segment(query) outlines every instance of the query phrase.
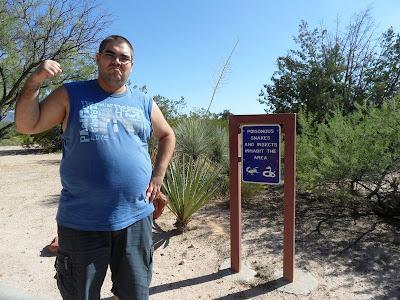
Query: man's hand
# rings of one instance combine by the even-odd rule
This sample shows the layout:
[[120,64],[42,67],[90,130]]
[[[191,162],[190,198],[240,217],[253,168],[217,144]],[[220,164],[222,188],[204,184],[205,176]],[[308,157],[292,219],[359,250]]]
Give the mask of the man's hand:
[[149,199],[151,203],[158,195],[160,193],[163,180],[163,176],[155,176],[153,175],[151,179],[148,187],[146,191],[146,195]]
[[43,83],[44,81],[60,74],[62,71],[60,64],[58,62],[51,60],[44,60],[39,66],[36,70],[32,73],[31,78],[36,81],[40,83]]

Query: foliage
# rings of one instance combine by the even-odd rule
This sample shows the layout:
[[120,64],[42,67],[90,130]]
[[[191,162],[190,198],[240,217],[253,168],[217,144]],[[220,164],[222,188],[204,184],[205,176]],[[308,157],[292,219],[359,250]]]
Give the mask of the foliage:
[[267,186],[263,184],[251,183],[246,182],[242,182],[241,185],[241,194],[242,202],[244,206],[248,206],[252,201],[253,198],[262,194],[264,190],[265,191]]
[[223,164],[228,164],[228,137],[226,128],[221,126],[213,120],[201,119],[188,118],[180,120],[175,129],[175,133],[177,138],[176,153],[183,154],[190,156],[195,160],[201,157],[205,157],[216,163]]
[[[208,125],[211,131],[211,139],[212,139],[210,147],[210,156],[209,156],[212,161],[217,163],[227,168],[229,163],[229,156],[228,152],[229,146],[229,141],[227,129],[218,125],[212,126]],[[226,172],[227,174],[227,169]]]
[[395,215],[400,216],[400,177],[398,172],[400,168],[400,117],[400,97],[396,97],[389,101],[385,102],[381,107],[366,103],[356,106],[356,111],[348,115],[344,115],[343,111],[337,110],[326,122],[316,126],[312,126],[315,115],[300,113],[299,120],[303,130],[298,139],[298,149],[297,153],[298,161],[298,179],[300,188],[322,195],[333,195],[340,198],[352,199],[361,198],[366,199],[375,205],[375,211],[385,215]]
[[175,128],[176,140],[176,153],[178,156],[183,155],[189,156],[194,160],[201,158],[206,158],[217,166],[221,168],[221,172],[218,176],[218,181],[220,182],[219,191],[220,194],[225,194],[228,189],[228,183],[227,179],[229,168],[228,139],[227,128],[220,125],[225,120],[205,119],[199,119],[187,118],[179,121]]
[[227,120],[229,119],[229,116],[233,115],[229,109],[224,109],[223,111],[217,114],[217,117],[218,119]]
[[32,135],[24,135],[22,141],[23,147],[30,148],[37,147],[41,148],[41,151],[50,153],[60,151],[62,148],[62,140],[61,138],[62,130],[60,125],[59,125],[47,131],[38,134]]
[[221,171],[220,167],[214,164],[206,158],[198,158],[197,160],[185,155],[181,155],[174,158],[170,164],[164,183],[163,188],[164,192],[169,198],[168,208],[173,212],[176,217],[176,221],[175,225],[180,231],[185,231],[193,215],[217,194],[219,184],[218,176]]
[[152,98],[156,102],[167,121],[175,120],[181,117],[182,115],[182,109],[186,106],[186,102],[184,97],[182,97],[178,100],[171,99],[160,95],[157,95]]
[[[14,126],[11,126],[9,130],[7,130],[7,134],[4,135],[3,139],[0,139],[0,145],[3,146],[18,146],[22,144],[23,142],[23,136],[19,134],[16,130]],[[0,128],[6,125],[8,125],[0,122]]]
[[[41,96],[45,95],[56,86],[70,80],[87,79],[95,73],[95,64],[89,53],[93,52],[93,47],[98,45],[102,31],[107,28],[107,16],[100,13],[96,4],[92,1],[70,0],[0,0],[0,121],[4,119],[8,111],[13,109],[20,89],[24,81],[43,60],[50,59],[58,61],[62,65],[63,73],[42,87]],[[4,136],[12,125],[10,124],[0,130],[0,139]]]
[[310,29],[306,22],[302,21],[295,41],[299,48],[294,50],[290,50],[288,54],[277,59],[278,70],[274,73],[271,79],[272,83],[264,85],[260,93],[258,101],[266,106],[266,112],[297,112],[304,108],[313,114],[317,123],[323,121],[326,114],[338,107],[342,108],[345,114],[350,113],[355,110],[357,104],[362,104],[366,98],[373,103],[380,105],[397,93],[400,86],[400,36],[390,28],[380,36],[375,36],[373,23],[368,9],[355,16],[342,35],[338,27],[335,33],[329,33],[327,29],[321,28]]
[[177,142],[176,148],[176,152],[180,154],[185,154],[189,156],[195,160],[201,156],[208,157],[212,154],[210,148],[212,144],[213,140],[210,134],[210,129],[206,121],[201,119],[196,119],[188,118],[180,121],[177,125],[175,129],[176,138]]

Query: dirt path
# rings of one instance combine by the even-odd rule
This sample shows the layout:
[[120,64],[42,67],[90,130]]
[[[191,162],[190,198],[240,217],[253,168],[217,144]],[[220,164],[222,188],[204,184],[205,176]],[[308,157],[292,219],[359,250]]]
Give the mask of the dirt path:
[[[174,216],[168,210],[154,225],[154,272],[150,299],[318,299],[398,299],[400,295],[400,238],[399,229],[394,228],[369,215],[355,218],[345,210],[334,210],[330,207],[300,199],[297,204],[296,249],[297,267],[310,271],[319,282],[319,288],[307,296],[297,296],[280,292],[269,283],[272,270],[281,268],[282,234],[283,230],[281,196],[280,191],[270,191],[248,203],[243,210],[244,229],[243,238],[243,256],[260,275],[254,283],[234,282],[225,270],[218,272],[219,264],[229,256],[229,227],[227,201],[212,202],[195,215],[188,232],[178,235],[173,226]],[[54,259],[45,250],[45,246],[50,242],[56,231],[55,217],[59,193],[61,187],[58,173],[60,154],[38,154],[33,151],[22,151],[14,147],[0,147],[0,257],[0,282],[45,299],[60,299],[54,278]],[[111,299],[111,281],[108,273],[102,292],[102,299]]]

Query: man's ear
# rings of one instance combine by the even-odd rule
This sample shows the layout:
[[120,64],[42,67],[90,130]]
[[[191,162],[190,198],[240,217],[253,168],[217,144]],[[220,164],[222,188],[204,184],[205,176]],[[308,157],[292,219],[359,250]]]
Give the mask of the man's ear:
[[99,63],[100,57],[100,53],[96,53],[95,59],[96,63]]

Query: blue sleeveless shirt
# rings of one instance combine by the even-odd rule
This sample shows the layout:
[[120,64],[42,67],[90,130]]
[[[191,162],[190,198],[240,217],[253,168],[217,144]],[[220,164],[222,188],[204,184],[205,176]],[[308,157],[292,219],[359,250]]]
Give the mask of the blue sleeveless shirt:
[[75,229],[89,231],[113,231],[122,229],[151,214],[154,208],[146,196],[146,190],[151,178],[152,168],[148,150],[147,142],[152,133],[151,118],[152,100],[140,93],[133,91],[129,88],[123,94],[110,94],[101,89],[96,80],[66,83],[65,86],[69,95],[70,107],[67,128],[62,135],[63,147],[63,154],[60,169],[62,188],[57,216],[58,224]]

